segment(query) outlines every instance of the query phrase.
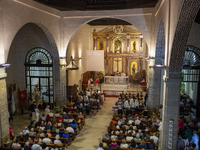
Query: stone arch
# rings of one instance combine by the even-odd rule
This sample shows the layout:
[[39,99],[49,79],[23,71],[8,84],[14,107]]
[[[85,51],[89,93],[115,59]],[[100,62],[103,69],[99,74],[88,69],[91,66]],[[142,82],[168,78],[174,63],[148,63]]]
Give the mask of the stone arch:
[[187,42],[192,25],[197,14],[199,10],[200,6],[200,1],[198,0],[184,0],[183,6],[181,10],[175,33],[171,51],[171,55],[170,59],[169,70],[170,73],[179,73],[182,71],[183,61],[185,53],[186,48],[187,46]]
[[162,19],[161,19],[159,23],[157,34],[156,47],[155,60],[155,64],[159,64],[164,65],[165,59],[165,32],[164,23]]
[[[66,58],[68,58],[68,49],[71,42],[71,41],[78,31],[86,24],[92,21],[105,18],[117,19],[122,20],[128,22],[136,27],[140,32],[141,34],[142,32],[142,34],[144,38],[144,39],[148,38],[148,39],[151,38],[146,36],[145,31],[140,30],[142,31],[140,31],[138,28],[141,26],[134,25],[134,23],[127,19],[122,18],[115,16],[106,16],[104,17],[95,17],[91,19],[84,21],[83,22],[78,28],[76,28],[75,32],[74,32],[69,40],[68,45],[67,43],[65,54],[66,54]],[[148,48],[150,43],[147,42],[147,39],[146,41],[147,44]],[[144,21],[146,22],[145,19]]]
[[[11,64],[11,65],[7,70],[8,75],[7,86],[8,88],[14,81],[17,85],[17,89],[23,90],[26,88],[25,73],[25,66],[24,66],[26,54],[33,48],[37,47],[41,47],[48,50],[48,51],[51,55],[53,59],[54,85],[55,85],[54,91],[55,95],[54,96],[54,101],[60,100],[59,96],[60,94],[60,82],[58,82],[60,79],[60,67],[58,49],[53,36],[47,27],[40,23],[29,22],[29,23],[24,24],[17,32],[13,40],[12,41],[8,55],[7,62]],[[16,92],[15,94],[15,99],[17,99]],[[55,90],[59,91],[59,92],[55,92]]]

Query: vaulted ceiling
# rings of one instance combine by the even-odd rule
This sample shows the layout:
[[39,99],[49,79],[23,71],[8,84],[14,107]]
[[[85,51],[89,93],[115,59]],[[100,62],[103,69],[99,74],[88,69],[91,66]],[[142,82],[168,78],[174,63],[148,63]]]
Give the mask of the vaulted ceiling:
[[110,10],[123,9],[140,8],[155,7],[156,3],[157,5],[158,0],[33,0],[35,1],[46,5],[57,9],[62,11],[79,10]]

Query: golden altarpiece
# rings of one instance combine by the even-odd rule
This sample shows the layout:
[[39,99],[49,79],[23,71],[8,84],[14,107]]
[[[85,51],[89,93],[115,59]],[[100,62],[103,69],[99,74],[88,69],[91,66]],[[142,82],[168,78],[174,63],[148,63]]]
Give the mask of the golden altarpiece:
[[104,50],[105,52],[104,67],[105,65],[105,75],[107,76],[119,74],[124,73],[128,76],[133,76],[137,75],[145,77],[145,67],[144,69],[143,64],[145,61],[146,47],[146,43],[143,38],[142,34],[133,26],[131,27],[123,25],[117,25],[113,26],[109,26],[104,29],[97,32],[94,28],[93,35],[93,46],[94,50]]

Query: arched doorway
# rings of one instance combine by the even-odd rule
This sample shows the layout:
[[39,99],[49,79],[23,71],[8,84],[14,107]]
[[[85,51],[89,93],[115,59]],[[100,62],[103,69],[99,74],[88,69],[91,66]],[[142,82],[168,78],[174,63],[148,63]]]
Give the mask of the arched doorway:
[[44,103],[52,103],[54,102],[53,74],[53,61],[51,56],[49,52],[46,50],[42,48],[35,48],[31,50],[30,50],[26,56],[25,63],[26,84],[27,89],[27,93],[30,99],[35,100],[39,104]]

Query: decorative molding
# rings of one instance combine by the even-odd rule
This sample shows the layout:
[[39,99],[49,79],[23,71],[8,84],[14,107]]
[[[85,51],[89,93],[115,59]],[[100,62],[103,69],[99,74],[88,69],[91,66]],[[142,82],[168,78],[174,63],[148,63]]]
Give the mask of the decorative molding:
[[199,10],[200,6],[200,1],[198,0],[184,0],[184,2],[180,15],[177,25],[173,42],[171,53],[169,69],[169,72],[181,72],[182,70],[183,65],[183,61],[187,44],[187,42],[192,25],[197,14]]

